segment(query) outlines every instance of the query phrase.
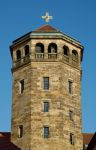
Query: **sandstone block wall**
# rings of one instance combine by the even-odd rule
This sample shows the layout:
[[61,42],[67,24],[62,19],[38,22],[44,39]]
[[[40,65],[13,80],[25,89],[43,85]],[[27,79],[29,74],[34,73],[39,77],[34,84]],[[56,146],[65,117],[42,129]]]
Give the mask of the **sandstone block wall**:
[[[14,69],[13,67],[12,100],[12,132],[11,141],[23,150],[79,150],[83,150],[82,130],[81,107],[81,66],[80,68],[81,51],[78,47],[73,44],[60,39],[52,39],[52,36],[51,39],[33,39],[24,43],[16,45],[13,49],[13,63],[16,64],[16,52],[19,48],[22,52],[22,59],[24,55],[24,50],[23,48],[27,43],[30,47],[30,61],[24,65],[24,63],[20,66]],[[35,58],[35,46],[37,42],[42,42],[45,47],[44,55],[44,59],[39,59],[41,60]],[[48,47],[49,43],[57,43],[57,59],[48,59]],[[78,51],[78,64],[73,66],[72,61],[72,50],[75,49]],[[69,61],[64,60],[63,47],[65,45],[69,46],[70,52]],[[43,85],[43,77],[49,77],[49,90],[44,90]],[[18,126],[23,124],[23,137],[18,139]],[[49,126],[49,138],[47,139],[44,138],[44,126]],[[49,112],[44,112],[44,103],[45,101],[49,102]],[[21,95],[20,90],[20,81],[24,79],[24,91]],[[68,91],[68,80],[72,81],[72,95]],[[70,144],[70,133],[74,134],[74,145]],[[73,120],[70,120],[69,111],[73,111]]]

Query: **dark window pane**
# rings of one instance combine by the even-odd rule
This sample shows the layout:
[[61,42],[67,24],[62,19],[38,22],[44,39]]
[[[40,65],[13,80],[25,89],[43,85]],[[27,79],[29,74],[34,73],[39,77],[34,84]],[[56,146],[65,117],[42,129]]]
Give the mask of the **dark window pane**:
[[36,53],[44,53],[44,45],[41,43],[37,43],[36,46]]
[[19,50],[16,51],[17,60],[20,60],[21,58],[21,51]]
[[20,93],[22,94],[24,91],[24,80],[21,80],[20,83]]
[[18,137],[21,138],[22,138],[23,134],[23,125],[19,125],[18,130]]
[[64,51],[64,55],[68,56],[69,52],[69,48],[66,46],[63,47]]
[[70,144],[73,145],[74,145],[74,136],[71,132],[70,134]]
[[68,81],[68,89],[70,94],[72,94],[72,88],[73,82],[72,81]]
[[29,45],[26,45],[25,48],[25,56],[28,55],[29,55]]
[[49,110],[49,102],[44,102],[44,112],[48,112]]
[[48,138],[49,136],[49,127],[44,127],[44,138]]
[[57,45],[55,43],[51,43],[50,45],[49,43],[48,49],[48,53],[57,53]]
[[44,80],[44,89],[47,90],[49,89],[49,77],[45,77],[43,78]]
[[69,114],[70,120],[74,121],[73,120],[73,111],[71,110],[70,109]]
[[78,61],[78,54],[76,50],[73,50],[72,53],[72,60],[74,61]]

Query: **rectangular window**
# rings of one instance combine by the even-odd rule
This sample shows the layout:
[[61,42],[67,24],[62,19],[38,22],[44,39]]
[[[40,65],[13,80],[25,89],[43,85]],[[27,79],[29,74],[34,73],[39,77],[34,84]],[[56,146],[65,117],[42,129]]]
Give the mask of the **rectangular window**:
[[20,83],[20,93],[22,94],[24,91],[24,80],[21,80]]
[[73,145],[74,145],[75,141],[74,143],[74,134],[70,133],[70,144]]
[[48,112],[49,110],[49,102],[44,102],[44,112]]
[[73,94],[72,93],[73,82],[72,81],[68,81],[68,90],[69,94]]
[[73,111],[71,110],[69,110],[69,114],[70,120],[74,121],[73,120]]
[[18,137],[21,138],[22,138],[23,134],[23,125],[19,125],[18,128]]
[[44,127],[44,138],[48,138],[49,136],[49,127]]
[[44,90],[48,90],[49,88],[49,77],[44,77],[43,80],[44,86]]

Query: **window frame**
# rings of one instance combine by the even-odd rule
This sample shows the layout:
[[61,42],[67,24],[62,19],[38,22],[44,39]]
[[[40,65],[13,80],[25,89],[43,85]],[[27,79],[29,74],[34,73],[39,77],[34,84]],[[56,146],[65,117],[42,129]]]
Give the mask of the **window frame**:
[[69,47],[65,45],[63,47],[63,52],[64,56],[68,57],[69,55]]
[[21,50],[18,49],[16,52],[16,61],[20,61],[21,59]]
[[49,112],[49,102],[48,101],[44,101],[43,103],[44,107],[44,112]]
[[41,54],[43,53],[44,55],[44,44],[42,43],[36,43],[35,48],[35,53],[40,53],[38,54],[42,53]]
[[72,59],[73,61],[78,62],[78,51],[74,49],[72,51]]
[[73,133],[70,133],[70,143],[71,145],[75,145],[75,138]]
[[48,53],[56,53],[57,55],[57,44],[55,43],[50,43],[48,46]]
[[44,138],[47,139],[49,138],[49,127],[48,126],[44,126]]
[[73,110],[69,110],[69,117],[71,121],[75,120],[73,118],[73,113],[74,115]]
[[22,138],[24,133],[23,129],[23,125],[18,125],[18,138]]
[[24,49],[25,53],[25,57],[29,55],[30,51],[29,53],[29,45],[25,45]]
[[73,81],[72,80],[68,80],[68,92],[71,96],[73,93]]
[[24,92],[25,87],[24,83],[24,79],[20,80],[20,94],[23,94]]
[[[49,77],[47,76],[46,77],[43,77],[43,88],[44,90],[49,90]],[[48,79],[47,81],[46,79]],[[46,81],[45,80],[46,80]]]

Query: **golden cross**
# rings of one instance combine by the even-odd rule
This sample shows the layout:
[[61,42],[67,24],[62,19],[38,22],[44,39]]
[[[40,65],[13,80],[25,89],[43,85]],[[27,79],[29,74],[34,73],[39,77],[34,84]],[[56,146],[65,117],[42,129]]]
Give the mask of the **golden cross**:
[[43,15],[42,18],[43,19],[47,22],[49,22],[50,19],[53,19],[53,16],[49,16],[49,13],[47,11],[44,17]]

